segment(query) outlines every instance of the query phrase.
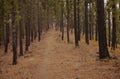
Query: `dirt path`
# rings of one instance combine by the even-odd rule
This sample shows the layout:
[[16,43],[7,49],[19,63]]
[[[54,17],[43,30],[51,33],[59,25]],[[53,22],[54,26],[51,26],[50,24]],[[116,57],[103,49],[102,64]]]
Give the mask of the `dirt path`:
[[96,61],[97,57],[97,54],[94,52],[97,52],[97,48],[95,44],[88,46],[83,42],[79,43],[81,44],[79,48],[74,48],[74,45],[72,41],[70,44],[65,43],[67,42],[65,41],[61,41],[60,38],[59,32],[53,31],[55,30],[50,30],[43,36],[41,42],[38,42],[36,41],[31,45],[30,50],[33,52],[31,53],[25,54],[25,56],[24,57],[20,57],[16,66],[13,66],[9,63],[11,63],[11,57],[13,56],[10,57],[11,54],[6,55],[0,59],[3,61],[0,64],[1,69],[0,70],[0,79],[120,79],[120,68],[118,62],[119,61],[113,60],[108,62],[104,62]]

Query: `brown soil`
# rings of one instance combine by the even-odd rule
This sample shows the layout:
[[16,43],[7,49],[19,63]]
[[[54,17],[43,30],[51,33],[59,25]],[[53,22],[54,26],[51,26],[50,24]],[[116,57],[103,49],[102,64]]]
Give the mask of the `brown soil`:
[[73,37],[71,37],[71,41],[70,44],[66,44],[68,43],[65,41],[60,40],[60,33],[56,31],[52,30],[50,30],[43,36],[41,41],[39,43],[37,40],[33,42],[30,48],[30,52],[26,53],[25,53],[24,57],[18,57],[18,64],[14,66],[11,64],[12,58],[12,54],[10,50],[8,54],[5,55],[3,53],[1,49],[0,52],[1,53],[3,54],[1,57],[0,55],[0,79],[120,79],[120,56],[119,52],[115,53],[114,51],[110,51],[112,52],[111,55],[116,57],[117,55],[117,59],[113,59],[108,61],[107,59],[103,61],[99,61],[98,58],[98,54],[96,53],[98,49],[97,44],[93,41],[91,41],[91,43],[88,47],[84,42],[84,40],[81,40],[80,46],[77,48],[74,47],[74,44]]

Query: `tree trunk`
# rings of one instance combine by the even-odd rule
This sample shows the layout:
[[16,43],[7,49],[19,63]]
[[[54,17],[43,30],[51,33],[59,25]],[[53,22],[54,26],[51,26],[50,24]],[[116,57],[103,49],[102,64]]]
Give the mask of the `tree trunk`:
[[[10,31],[9,33],[10,29],[10,26],[8,21],[6,24],[6,36],[5,47],[5,51],[7,54],[8,50],[9,38]],[[7,20],[9,20],[9,14],[7,17]]]
[[88,31],[88,4],[87,0],[85,0],[85,40],[87,44],[89,44]]
[[41,6],[39,2],[38,4],[38,39],[40,42],[41,38],[41,30],[40,32],[41,28],[41,20],[42,22],[41,18],[41,14],[40,10],[41,10],[40,6]]
[[69,4],[69,0],[66,0],[67,12],[67,41],[69,44],[70,41],[69,36],[69,32],[70,22],[69,24],[70,18],[70,13]]
[[92,26],[93,28],[92,23],[92,3],[89,3],[89,8],[90,6],[89,11],[89,23],[90,21],[89,26],[89,32],[90,40],[92,40]]
[[78,25],[78,40],[80,41],[81,30],[80,25],[80,0],[78,0],[77,4],[78,6],[77,10],[78,18],[77,25],[78,23],[77,27]]
[[110,48],[110,46],[111,42],[110,44],[111,40],[111,20],[110,9],[108,12],[108,44]]
[[98,33],[99,39],[99,57],[100,59],[109,58],[110,56],[108,50],[107,44],[106,31],[105,20],[104,7],[104,0],[97,0],[97,19],[98,27],[98,31],[99,35]]
[[20,35],[19,39],[20,49],[20,56],[23,56],[23,47],[22,34],[22,21],[20,19],[19,26],[19,37]]
[[112,22],[113,20],[112,25],[112,49],[115,50],[116,46],[116,37],[117,39],[116,32],[116,5],[113,1],[113,6],[112,7],[114,11],[112,13]]
[[29,49],[29,44],[30,42],[29,35],[30,29],[29,31],[30,24],[29,26],[30,21],[29,14],[30,16],[29,12],[29,8],[28,10],[29,6],[27,4],[26,9],[26,23],[25,27],[26,35],[26,45],[25,50],[28,51]]
[[5,37],[4,32],[4,0],[0,1],[2,2],[1,5],[2,3],[1,7],[2,5],[1,10],[1,16],[2,14],[1,19],[1,36],[0,41],[0,45],[4,45],[4,35]]
[[98,24],[96,24],[95,27],[95,40],[98,41]]
[[16,65],[17,63],[17,41],[16,36],[17,38],[17,32],[16,34],[17,29],[15,19],[16,14],[15,11],[15,1],[13,0],[12,3],[12,41],[13,55],[13,65]]
[[77,25],[77,19],[76,10],[77,12],[76,7],[76,0],[74,0],[74,28],[75,40],[75,45],[76,47],[79,46],[78,39],[78,33],[77,28],[78,30]]
[[[20,51],[20,56],[23,56],[23,45],[22,36],[23,38],[22,33],[22,28],[23,30],[22,25],[22,20],[24,19],[20,19],[19,24],[19,39]],[[22,2],[23,1],[19,0],[19,4],[20,14],[22,18]]]
[[64,40],[64,23],[63,22],[64,18],[62,17],[64,17],[63,12],[64,14],[64,3],[65,2],[61,1],[61,24],[62,36],[62,40]]

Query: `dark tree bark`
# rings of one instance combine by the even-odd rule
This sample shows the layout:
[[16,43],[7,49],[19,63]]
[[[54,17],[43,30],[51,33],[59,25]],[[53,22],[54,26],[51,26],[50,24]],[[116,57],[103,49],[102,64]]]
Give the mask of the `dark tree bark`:
[[15,11],[15,4],[14,0],[12,0],[12,41],[13,55],[13,65],[16,65],[17,63],[17,38],[16,40],[17,32],[16,34],[17,29],[15,19],[16,14]]
[[28,34],[28,28],[27,23],[29,22],[26,22],[25,31],[26,29],[26,43],[25,50],[28,51],[29,44],[28,41],[29,41]]
[[33,42],[34,37],[34,33],[33,29],[34,31],[33,26],[33,22],[31,22],[30,32],[31,30],[30,35],[31,33],[31,42]]
[[25,50],[28,51],[29,50],[30,42],[30,19],[29,15],[30,17],[29,6],[26,2],[27,6],[26,4],[26,21],[25,25],[26,37],[26,43]]
[[99,57],[100,59],[109,58],[110,56],[108,50],[107,44],[106,31],[105,20],[104,7],[104,0],[97,0],[97,19],[98,27],[98,31],[99,35],[98,33],[99,39]]
[[67,40],[68,44],[70,41],[69,37],[69,33],[70,21],[70,9],[68,8],[70,8],[69,4],[70,6],[69,1],[70,0],[66,0],[67,13]]
[[[10,34],[9,36],[10,32],[10,26],[8,21],[6,24],[6,34],[5,47],[5,51],[7,54],[8,50],[9,38]],[[7,17],[7,20],[9,20],[9,14]]]
[[[2,20],[1,17],[2,19],[2,6],[3,6],[1,3],[0,7],[1,5],[0,10],[0,29],[1,31],[2,27],[2,22],[1,24]],[[2,41],[1,43],[2,39],[2,33],[0,30],[0,46],[1,47],[2,43],[1,45]],[[2,1],[0,2],[2,3]]]
[[38,5],[38,39],[40,42],[41,38],[41,20],[42,22],[41,17],[41,11],[40,13],[41,7],[39,6],[41,6],[39,2]]
[[[94,13],[95,23],[94,21],[95,29],[95,40],[98,41],[98,30],[97,17],[97,12]],[[97,7],[97,0],[93,5]]]
[[4,0],[2,0],[1,3],[1,12],[0,12],[2,16],[1,17],[1,30],[0,28],[1,32],[0,45],[0,46],[3,45],[4,45]]
[[[31,17],[29,17],[28,18],[28,27],[27,25],[28,29],[28,46],[30,46],[30,32],[31,24],[30,26],[31,21]],[[30,14],[28,15],[30,16]],[[37,38],[37,35],[36,36]]]
[[95,23],[95,40],[98,41],[98,25],[97,21],[98,17],[97,19],[97,13],[94,15],[96,16]]
[[111,40],[111,19],[110,10],[108,10],[108,44],[110,48],[111,42],[110,44]]
[[[20,56],[23,56],[23,43],[22,36],[23,38],[22,33],[22,29],[23,31],[22,24],[22,19],[20,19],[19,24],[19,43],[20,47],[19,45],[20,49]],[[22,2],[23,1],[19,0],[19,9],[21,17],[22,17]]]
[[[31,37],[30,41],[33,42],[34,38],[34,30],[33,32],[34,28],[33,29],[34,25],[34,21],[31,21],[30,26],[31,24],[30,31],[30,37]],[[32,13],[31,20],[35,19],[33,18],[34,16],[33,17],[34,12],[34,8],[35,7],[31,6],[31,15]]]
[[47,21],[46,25],[47,24],[46,30],[49,30],[49,2],[50,1],[46,0],[46,13],[47,17],[46,15],[46,23]]
[[[26,51],[28,51],[28,48],[29,48],[29,36],[28,35],[30,35],[28,34],[28,27],[27,24],[26,24],[25,28],[26,27],[26,48],[25,47]],[[28,23],[28,22],[27,22]]]
[[77,28],[78,30],[77,25],[77,16],[76,12],[77,14],[76,4],[76,0],[74,0],[74,28],[75,40],[75,45],[76,47],[79,46],[78,39],[78,33]]
[[[82,32],[83,36],[85,33],[85,15],[83,15],[82,18],[83,19],[82,24],[82,30],[83,34]],[[85,8],[84,11],[85,13]]]
[[85,0],[85,40],[87,44],[89,44],[89,40],[88,29],[88,4],[87,0]]
[[94,26],[94,18],[95,20],[93,9],[94,3],[91,3],[91,12],[90,10],[91,16],[91,39],[94,40],[94,29],[95,31]]
[[20,35],[19,39],[20,49],[20,56],[23,56],[23,46],[22,33],[22,21],[20,21],[19,26],[19,37]]
[[89,26],[89,37],[91,41],[92,39],[92,30],[93,32],[92,26],[93,28],[92,23],[92,3],[89,3],[89,8],[90,6],[89,11],[89,23],[90,21]]
[[116,12],[116,6],[115,1],[113,1],[113,5],[112,8],[114,11],[112,13],[112,22],[113,20],[112,25],[112,49],[115,50],[116,46],[116,37],[117,39],[116,30],[116,16],[115,18]]
[[78,37],[77,35],[79,42],[80,40],[81,31],[80,24],[80,0],[78,0],[77,5],[78,6],[77,11],[77,16],[78,14],[77,18],[78,16],[77,20],[78,32]]
[[96,24],[95,27],[95,40],[98,41],[98,24]]
[[62,36],[62,40],[64,40],[64,25],[63,20],[64,14],[63,16],[64,10],[64,4],[62,0],[61,2],[61,26]]
[[85,33],[85,7],[84,5],[82,9],[83,13],[82,11],[83,15],[81,16],[82,20],[81,19],[82,23],[81,21],[82,25],[81,23],[82,27],[81,29],[82,31],[82,35],[86,34]]

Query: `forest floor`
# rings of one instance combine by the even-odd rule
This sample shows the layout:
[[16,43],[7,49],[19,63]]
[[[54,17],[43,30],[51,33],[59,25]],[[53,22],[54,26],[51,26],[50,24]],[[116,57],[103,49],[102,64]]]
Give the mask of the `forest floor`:
[[[69,45],[66,41],[62,41],[61,38],[59,31],[51,30],[49,31],[43,35],[41,40],[39,43],[36,39],[31,45],[30,48],[30,52],[24,54],[24,57],[18,57],[18,64],[13,66],[11,63],[12,61],[12,53],[10,49],[8,53],[9,54],[1,54],[0,59],[0,79],[120,79],[120,54],[119,50],[114,51],[112,51],[110,50],[111,53],[110,54],[116,58],[117,56],[117,59],[115,59],[100,61],[98,58],[98,54],[96,53],[98,50],[97,43],[93,41],[91,41],[91,43],[89,46],[84,43],[84,40],[81,40],[80,45],[78,48],[75,48],[74,45],[74,40],[72,39],[73,37],[71,36],[70,40],[71,40]],[[0,52],[0,53],[4,53],[1,49]],[[119,49],[120,49],[120,47],[118,48]]]

